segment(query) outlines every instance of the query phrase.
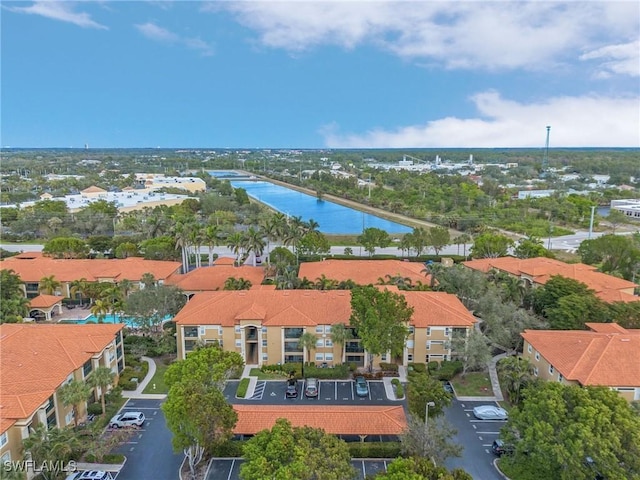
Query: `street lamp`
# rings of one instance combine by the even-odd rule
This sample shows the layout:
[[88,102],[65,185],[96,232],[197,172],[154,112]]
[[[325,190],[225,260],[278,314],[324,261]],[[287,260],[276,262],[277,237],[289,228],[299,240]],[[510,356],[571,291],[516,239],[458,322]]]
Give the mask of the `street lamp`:
[[425,433],[428,434],[428,415],[429,407],[435,407],[435,403],[431,401],[426,403],[425,412]]

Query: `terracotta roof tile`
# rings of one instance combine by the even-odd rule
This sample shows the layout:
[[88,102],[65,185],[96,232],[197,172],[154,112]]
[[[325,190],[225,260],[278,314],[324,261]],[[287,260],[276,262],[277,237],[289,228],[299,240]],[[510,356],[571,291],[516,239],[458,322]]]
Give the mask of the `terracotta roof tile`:
[[42,295],[42,294],[30,300],[29,304],[31,308],[48,308],[62,302],[63,297],[59,296],[49,295]]
[[431,279],[422,272],[425,268],[425,264],[418,262],[409,262],[398,260],[342,260],[330,259],[319,262],[305,262],[301,263],[298,275],[301,279],[305,277],[314,282],[324,274],[326,278],[341,281],[352,280],[358,285],[378,284],[381,277],[384,281],[388,280],[387,275],[408,278],[415,284],[419,281],[427,285]]
[[17,256],[0,261],[0,269],[12,269],[18,274],[23,282],[38,282],[44,277],[53,275],[57,281],[68,282],[84,278],[90,282],[96,281],[107,278],[118,282],[124,279],[132,281],[139,281],[145,273],[152,273],[157,280],[166,280],[181,268],[180,262],[146,260],[139,257],[131,257],[124,259],[56,259],[41,256],[35,257],[29,256],[25,257]]
[[627,330],[620,327],[623,331],[616,331],[612,328],[603,328],[603,332],[589,331],[526,330],[521,336],[567,379],[577,381],[583,385],[596,385],[616,387],[640,387],[640,330]]
[[8,424],[7,420],[16,420],[28,417],[47,400],[72,372],[79,368],[94,355],[102,351],[114,338],[117,332],[123,328],[123,324],[79,325],[60,325],[2,324],[0,328],[0,416],[3,420],[3,425]]
[[201,267],[193,270],[184,275],[178,274],[172,276],[165,284],[175,285],[187,292],[209,291],[222,290],[227,279],[231,277],[238,279],[242,278],[251,282],[252,288],[261,284],[264,278],[264,271],[263,267],[242,266],[236,267],[222,263],[221,265],[216,264],[210,267]]
[[501,257],[493,259],[480,259],[463,262],[466,267],[486,273],[492,269],[500,270],[519,277],[524,276],[531,278],[535,284],[544,285],[554,274],[582,282],[597,293],[604,301],[635,301],[616,292],[636,288],[636,284],[623,279],[596,271],[596,267],[579,263],[575,264],[569,264],[553,259],[541,257],[526,259],[520,259],[512,257]]
[[272,428],[278,418],[285,418],[290,421],[293,426],[306,426],[323,429],[327,433],[349,435],[399,435],[403,433],[407,425],[404,411],[401,406],[378,406],[292,405],[283,406],[255,405],[233,405],[234,410],[238,413],[238,421],[234,429],[234,434],[255,434],[263,430]]

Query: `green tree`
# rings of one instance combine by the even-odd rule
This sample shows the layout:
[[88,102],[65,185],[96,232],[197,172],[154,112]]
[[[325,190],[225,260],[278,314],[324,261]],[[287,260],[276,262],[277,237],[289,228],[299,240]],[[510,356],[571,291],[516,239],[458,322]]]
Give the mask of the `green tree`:
[[[178,251],[175,245],[175,240],[168,236],[159,236],[161,237],[150,238],[141,242],[140,245],[140,252],[145,259],[152,260],[178,260]],[[121,253],[130,256],[135,256],[132,249],[128,247],[122,247]],[[116,251],[116,255],[119,256],[119,251],[117,246]]]
[[244,362],[240,354],[236,352],[225,351],[214,345],[196,349],[192,352],[183,360],[176,361],[170,365],[165,373],[164,378],[165,384],[170,387],[177,383],[191,379],[199,382],[208,387],[216,387],[219,391],[223,389],[225,383],[228,379],[237,377],[242,371]]
[[491,352],[488,339],[479,331],[472,327],[467,335],[454,335],[451,343],[452,353],[453,357],[462,361],[463,366],[462,377],[469,371],[481,371],[486,370],[487,365],[491,357]]
[[186,302],[186,298],[181,289],[175,286],[161,285],[152,285],[131,293],[125,301],[123,308],[124,312],[129,316],[133,317],[135,324],[144,330],[151,332],[157,332],[158,328],[167,317],[173,317],[182,309]]
[[612,233],[615,234],[617,227],[624,224],[628,223],[629,219],[626,214],[619,210],[611,208],[608,215],[606,218],[607,222],[611,225],[612,229]]
[[433,248],[436,255],[439,255],[441,250],[445,247],[450,244],[451,240],[450,234],[448,229],[440,226],[430,227],[427,233],[427,244]]
[[69,259],[86,258],[90,251],[89,247],[86,242],[80,239],[72,237],[58,237],[46,242],[43,248],[43,254],[54,258],[65,259]]
[[[505,440],[515,445],[515,455],[504,458],[506,462],[518,465],[520,471],[527,471],[531,478],[539,478],[565,480],[590,480],[594,478],[594,467],[602,478],[614,480],[636,480],[640,478],[640,419],[631,409],[626,401],[616,392],[604,387],[565,386],[557,382],[536,382],[524,390],[522,405],[511,412],[509,422],[504,432]],[[585,461],[588,457],[592,459],[592,465]]]
[[426,373],[421,372],[411,371],[408,377],[407,395],[409,412],[415,417],[424,421],[426,412],[426,407],[429,402],[433,402],[434,406],[429,407],[428,412],[430,418],[434,418],[442,414],[445,407],[449,406],[452,400],[451,395],[444,390],[440,381]]
[[316,257],[323,255],[328,255],[330,252],[330,245],[328,240],[325,235],[317,231],[310,231],[312,232],[305,233],[301,239],[299,245],[299,251],[302,256]]
[[386,472],[379,473],[373,477],[376,480],[472,480],[473,477],[461,469],[455,469],[450,472],[447,471],[445,467],[434,465],[430,458],[423,458],[411,457],[409,458],[397,458],[388,464]]
[[357,237],[357,242],[362,245],[371,257],[375,252],[376,247],[384,248],[391,244],[391,239],[389,235],[386,231],[376,228],[371,227],[365,229],[361,235]]
[[353,338],[352,330],[346,327],[345,323],[339,323],[331,325],[331,332],[332,342],[341,346],[341,363],[344,363],[345,351],[344,347],[345,343]]
[[530,258],[544,257],[553,258],[553,254],[543,246],[543,241],[535,236],[529,236],[529,237],[519,240],[514,250],[514,253],[517,258],[525,259]]
[[243,447],[243,456],[245,460],[240,470],[240,478],[244,480],[269,480],[273,479],[292,480],[350,480],[356,478],[356,473],[350,463],[349,451],[345,442],[332,435],[327,434],[322,430],[309,427],[292,427],[288,420],[280,418],[270,430],[263,430],[249,440]]
[[22,289],[22,281],[15,271],[10,269],[2,269],[0,272],[0,323],[17,323],[22,321],[23,317],[27,316],[29,309],[29,300],[26,298]]
[[577,252],[581,257],[583,263],[599,266],[599,270],[605,273],[620,276],[628,280],[634,280],[640,265],[640,242],[636,235],[631,236],[615,235],[604,235],[596,239],[584,240],[580,245]]
[[113,238],[108,236],[102,235],[95,235],[97,236],[92,236],[87,239],[87,245],[91,250],[100,254],[107,254],[112,250],[113,246]]
[[264,251],[265,243],[263,237],[263,232],[254,228],[250,226],[244,236],[244,244],[246,253],[248,254],[252,252],[254,253],[253,258],[253,266],[256,267],[256,257],[260,257]]
[[[139,255],[139,250],[137,244],[130,242],[123,242],[118,245],[114,250],[114,256],[119,259],[122,259],[130,257],[134,257]],[[161,258],[146,258],[149,259],[169,259],[167,258]],[[149,240],[150,243],[153,240]],[[153,255],[155,256],[155,251]],[[147,249],[148,252],[148,246]]]
[[225,280],[223,290],[249,290],[252,285],[251,281],[245,279],[241,277],[240,278],[230,277]]
[[499,361],[497,365],[497,369],[499,376],[501,385],[506,391],[510,402],[516,405],[520,404],[522,390],[534,379],[534,369],[530,361],[525,358],[517,356],[509,356]]
[[480,235],[475,238],[473,246],[471,248],[471,256],[474,258],[495,258],[507,256],[510,248],[514,246],[513,240],[501,234],[487,232]]
[[464,233],[454,238],[454,242],[458,247],[458,256],[459,254],[459,246],[463,244],[463,255],[466,260],[467,255],[466,254],[466,250],[467,244],[471,243],[473,241],[473,237],[472,237],[468,234]]
[[43,277],[39,280],[39,292],[48,295],[54,295],[57,289],[62,285],[59,281],[55,279],[55,275],[52,275]]
[[52,467],[43,471],[40,477],[44,480],[59,480],[63,474],[62,467],[70,461],[77,458],[76,454],[80,451],[82,446],[80,438],[74,430],[70,428],[58,429],[60,428],[47,428],[47,425],[40,423],[36,427],[31,429],[28,437],[23,440],[23,447],[24,451],[29,453],[36,465],[41,465],[45,462]]
[[65,407],[69,406],[73,407],[74,426],[78,426],[80,406],[86,404],[87,399],[91,391],[90,387],[82,381],[74,380],[66,384],[59,389],[58,394],[59,399]]
[[408,305],[404,296],[387,290],[382,291],[370,284],[369,286],[357,287],[352,290],[350,326],[354,328],[369,356],[369,368],[372,369],[373,355],[380,355],[389,352],[392,356],[401,355],[403,351],[406,338],[409,334],[408,325],[413,313],[413,308]]
[[116,375],[110,368],[102,366],[95,369],[88,378],[88,383],[90,386],[100,390],[100,398],[102,409],[102,413],[104,416],[106,409],[105,400],[105,396],[109,387],[112,386]]
[[183,451],[188,463],[192,478],[195,478],[195,469],[206,453],[211,454],[214,449],[232,438],[232,432],[237,420],[237,413],[226,400],[222,392],[210,384],[203,384],[195,378],[184,377],[180,382],[171,385],[166,401],[161,406],[164,413],[168,427],[173,435],[172,444],[175,451]]
[[403,455],[418,458],[427,458],[432,460],[438,465],[442,465],[448,457],[460,457],[462,452],[462,446],[451,441],[457,432],[447,421],[442,418],[429,419],[427,422],[413,415],[409,415],[407,423],[407,428],[400,438]]
[[310,362],[311,360],[311,350],[315,350],[317,339],[316,335],[310,332],[304,332],[300,337],[298,341],[300,346],[307,352],[307,361]]

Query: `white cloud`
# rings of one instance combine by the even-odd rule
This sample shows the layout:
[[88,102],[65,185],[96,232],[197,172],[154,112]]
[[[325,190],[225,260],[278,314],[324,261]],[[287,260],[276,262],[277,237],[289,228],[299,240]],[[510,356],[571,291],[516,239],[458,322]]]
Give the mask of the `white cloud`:
[[640,98],[610,98],[598,96],[568,97],[553,98],[541,103],[525,104],[503,99],[495,90],[476,94],[471,99],[479,112],[476,118],[462,118],[450,117],[429,121],[425,124],[400,127],[393,130],[373,129],[361,134],[341,134],[335,124],[323,127],[320,132],[324,138],[326,146],[332,148],[391,148],[466,147],[490,148],[509,147],[538,147],[544,144],[547,124],[551,126],[550,145],[554,147],[640,147]]
[[42,1],[36,1],[31,6],[25,7],[8,7],[7,9],[14,12],[19,13],[39,15],[48,18],[74,24],[84,28],[107,29],[109,28],[92,20],[89,14],[85,12],[77,12],[73,10],[74,2]]
[[177,34],[155,24],[151,22],[146,22],[148,23],[134,25],[136,29],[146,37],[154,41],[171,44],[179,44],[191,49],[199,51],[204,56],[208,56],[213,55],[213,48],[209,44],[198,38],[182,37]]
[[629,42],[629,43],[605,46],[591,51],[584,54],[579,58],[582,60],[599,60],[604,59],[605,61],[600,64],[600,69],[596,75],[603,78],[607,78],[614,74],[620,74],[634,76],[640,76],[640,41]]
[[515,2],[469,2],[435,1],[428,2],[344,1],[330,1],[314,2],[302,0],[298,2],[217,2],[204,4],[202,10],[217,12],[224,9],[233,13],[240,23],[256,31],[263,45],[295,52],[304,51],[320,45],[335,45],[350,49],[363,44],[373,44],[404,58],[436,62],[448,68],[480,68],[495,70],[518,68],[539,69],[570,61],[575,61],[581,52],[597,49],[608,44],[623,43],[638,36],[640,8],[637,2]]

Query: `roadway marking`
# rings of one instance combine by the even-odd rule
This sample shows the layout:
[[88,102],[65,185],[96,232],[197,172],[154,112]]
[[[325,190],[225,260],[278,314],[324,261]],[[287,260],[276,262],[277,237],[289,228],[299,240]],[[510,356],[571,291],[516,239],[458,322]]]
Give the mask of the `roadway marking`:
[[485,447],[489,447],[493,445],[491,444],[484,444],[481,446]]
[[[475,432],[480,435],[482,434],[493,435],[497,435],[501,432],[497,432],[487,431],[485,432]],[[480,438],[479,436],[480,440],[482,440],[481,436]]]
[[233,459],[232,462],[231,467],[229,471],[229,476],[228,474],[227,480],[230,480],[232,475],[233,469],[235,463],[235,459]]
[[467,407],[464,405],[466,404],[462,403],[460,404],[463,409]]
[[[480,436],[477,438],[482,441],[484,439],[482,438],[484,437]],[[480,433],[482,432],[477,432]]]
[[472,424],[472,426],[475,430],[477,427],[475,424]]
[[160,408],[156,407],[128,407],[122,411],[131,412],[132,412],[140,410],[160,410]]
[[336,382],[334,383],[335,387],[334,398],[338,399],[336,398],[338,398],[337,393],[337,388],[338,382]]
[[[250,397],[250,400],[260,400],[264,397],[263,396],[266,386],[266,381],[258,381],[254,390],[252,397]],[[275,396],[275,392],[271,392],[271,396]]]

